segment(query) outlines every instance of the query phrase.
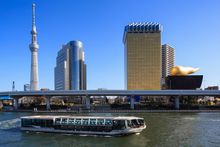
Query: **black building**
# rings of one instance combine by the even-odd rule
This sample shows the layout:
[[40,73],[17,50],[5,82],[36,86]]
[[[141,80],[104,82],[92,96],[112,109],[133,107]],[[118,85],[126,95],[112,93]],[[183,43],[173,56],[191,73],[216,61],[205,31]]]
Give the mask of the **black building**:
[[166,77],[166,89],[183,90],[193,90],[201,87],[202,82],[203,78],[203,75],[189,75],[185,76],[170,76]]

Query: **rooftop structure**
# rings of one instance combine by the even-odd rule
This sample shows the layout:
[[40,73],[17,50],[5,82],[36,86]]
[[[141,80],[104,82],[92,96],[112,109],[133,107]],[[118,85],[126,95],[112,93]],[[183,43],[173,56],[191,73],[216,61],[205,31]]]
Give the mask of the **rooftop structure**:
[[144,33],[157,32],[161,32],[162,30],[163,29],[161,24],[153,22],[145,22],[141,23],[143,22],[137,23],[138,22],[134,22],[132,23],[131,23],[126,26],[125,27],[124,31],[123,42],[125,42],[126,37],[127,33]]

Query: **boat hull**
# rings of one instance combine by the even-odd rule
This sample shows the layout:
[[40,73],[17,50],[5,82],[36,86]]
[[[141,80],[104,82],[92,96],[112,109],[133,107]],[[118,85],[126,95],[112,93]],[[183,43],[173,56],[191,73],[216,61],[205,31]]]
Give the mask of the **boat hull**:
[[52,133],[57,133],[66,134],[83,135],[92,135],[109,136],[122,136],[126,135],[139,133],[144,129],[147,127],[145,125],[144,127],[131,129],[127,130],[129,129],[121,130],[114,130],[109,132],[101,131],[103,132],[87,131],[81,131],[69,130],[65,130],[50,128],[37,128],[21,127],[22,132],[23,131],[37,132]]

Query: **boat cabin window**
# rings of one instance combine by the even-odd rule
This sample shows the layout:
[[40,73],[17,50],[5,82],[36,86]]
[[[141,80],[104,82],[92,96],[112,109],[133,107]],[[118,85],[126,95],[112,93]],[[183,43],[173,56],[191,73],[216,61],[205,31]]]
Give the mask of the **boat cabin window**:
[[113,124],[111,119],[106,119],[105,121],[105,125],[112,125]]
[[98,119],[97,121],[97,125],[104,125],[104,119]]
[[81,119],[76,119],[75,121],[75,125],[81,125]]
[[32,125],[32,120],[30,119],[22,119],[21,124],[22,127],[28,127]]
[[69,119],[65,118],[62,118],[61,124],[62,123],[63,124],[67,124],[67,120]]
[[83,119],[82,124],[84,125],[88,125],[89,123],[89,119]]
[[22,119],[21,123],[22,127],[32,127],[36,126],[43,127],[53,127],[53,120],[51,119]]
[[53,120],[43,120],[44,123],[45,121],[45,126],[43,127],[53,127]]
[[96,119],[90,119],[90,125],[96,125]]
[[68,124],[74,125],[72,124],[74,124],[74,120],[75,119],[71,118],[68,120]]
[[127,126],[132,127],[131,120],[127,120]]
[[125,129],[125,120],[113,120],[113,129],[116,130],[120,130]]
[[61,120],[60,118],[56,118],[55,121],[56,124],[59,124]]

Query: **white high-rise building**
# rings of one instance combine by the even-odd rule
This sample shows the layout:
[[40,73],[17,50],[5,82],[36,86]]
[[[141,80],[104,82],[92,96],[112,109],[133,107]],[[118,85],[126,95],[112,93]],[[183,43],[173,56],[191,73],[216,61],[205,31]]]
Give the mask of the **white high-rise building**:
[[39,46],[37,42],[37,34],[35,22],[35,4],[32,4],[32,28],[31,33],[32,37],[31,44],[29,46],[31,53],[31,67],[30,84],[30,90],[39,90],[38,72],[38,50]]
[[173,48],[167,44],[163,44],[165,45],[162,45],[162,80],[165,81],[165,78],[170,75],[171,75],[171,68],[174,67],[174,48]]

